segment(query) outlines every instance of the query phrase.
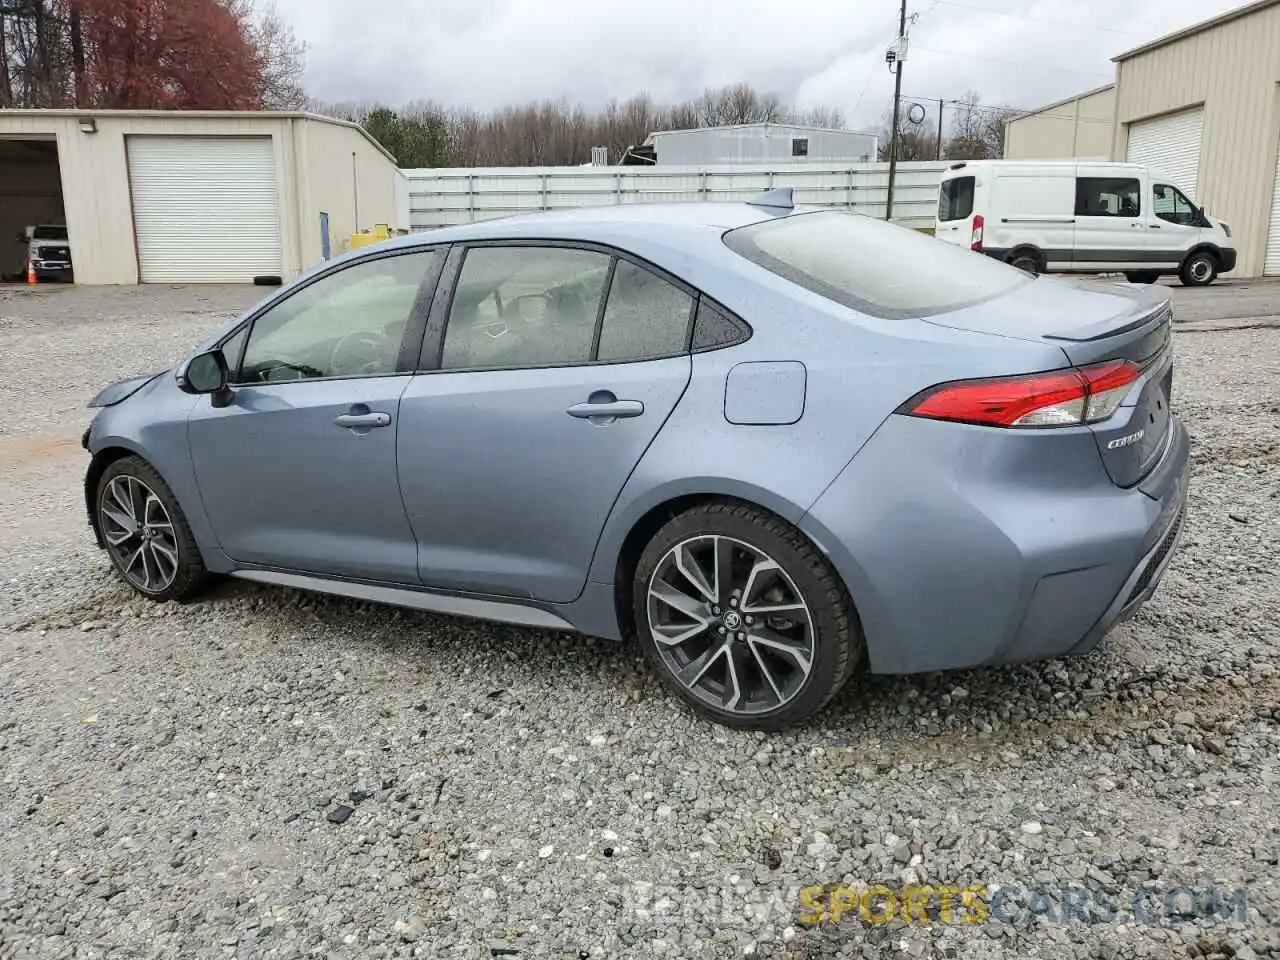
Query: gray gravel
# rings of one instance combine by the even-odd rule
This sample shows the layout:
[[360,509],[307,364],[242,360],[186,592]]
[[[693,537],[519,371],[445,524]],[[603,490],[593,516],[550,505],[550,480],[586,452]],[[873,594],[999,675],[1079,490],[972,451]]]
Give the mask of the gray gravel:
[[[632,650],[584,638],[439,618],[242,584],[226,584],[198,603],[157,607],[133,600],[87,538],[81,501],[83,401],[103,382],[172,361],[202,333],[263,293],[250,289],[0,290],[0,590],[0,956],[311,957],[1019,957],[1280,957],[1280,546],[1280,330],[1273,325],[1177,334],[1176,402],[1194,434],[1195,480],[1185,542],[1154,601],[1095,654],[1077,661],[914,678],[858,678],[813,728],[786,736],[739,734],[699,722],[664,696]],[[1114,890],[1119,907],[1144,884],[1248,890],[1243,916],[1171,924],[1010,922],[804,925],[798,916],[800,886],[886,882]],[[1280,315],[1280,285],[1237,284],[1175,294],[1196,320]]]

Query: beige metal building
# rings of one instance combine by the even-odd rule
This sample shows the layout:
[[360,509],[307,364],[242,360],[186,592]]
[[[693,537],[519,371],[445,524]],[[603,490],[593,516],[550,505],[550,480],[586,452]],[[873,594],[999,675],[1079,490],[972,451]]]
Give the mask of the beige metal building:
[[1105,160],[1111,159],[1112,129],[1115,115],[1114,84],[1107,84],[1075,97],[1049,104],[1007,123],[1004,157],[1020,159],[1060,159],[1065,157]]
[[408,184],[392,156],[357,125],[303,113],[0,110],[0,272],[10,277],[25,270],[26,246],[16,241],[27,225],[66,224],[77,283],[124,284],[155,282],[252,282],[255,277],[293,278],[327,256],[343,252],[352,233],[382,223],[408,230]]
[[[1143,163],[1160,169],[1196,202],[1231,225],[1240,255],[1234,277],[1280,276],[1280,0],[1260,0],[1115,56],[1116,76],[1111,91],[1112,106],[1108,158]],[[1040,115],[1095,111],[1102,88],[1010,121],[1006,133],[1006,159],[1097,156],[1097,143],[1069,138]]]

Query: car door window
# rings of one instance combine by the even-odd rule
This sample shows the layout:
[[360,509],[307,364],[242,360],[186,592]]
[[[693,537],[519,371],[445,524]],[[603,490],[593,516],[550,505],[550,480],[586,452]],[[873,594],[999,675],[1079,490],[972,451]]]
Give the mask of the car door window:
[[446,328],[441,359],[441,368],[450,370],[548,366],[588,362],[592,357],[596,324],[612,257],[605,254],[566,247],[501,246],[473,248],[467,252],[456,286]]
[[1124,217],[1137,217],[1141,215],[1140,182],[1135,178],[1082,177],[1077,179],[1075,216]]
[[434,249],[361,261],[311,283],[258,316],[253,323],[236,379],[241,383],[333,377],[374,376],[395,373],[404,332],[423,281],[442,253]]
[[1167,222],[1181,225],[1194,226],[1199,223],[1199,216],[1195,207],[1187,197],[1175,187],[1165,184],[1154,184],[1153,189],[1153,210],[1156,216]]
[[621,258],[615,267],[606,303],[597,357],[601,361],[647,360],[678,355],[688,351],[691,319],[694,305],[694,298],[652,271]]

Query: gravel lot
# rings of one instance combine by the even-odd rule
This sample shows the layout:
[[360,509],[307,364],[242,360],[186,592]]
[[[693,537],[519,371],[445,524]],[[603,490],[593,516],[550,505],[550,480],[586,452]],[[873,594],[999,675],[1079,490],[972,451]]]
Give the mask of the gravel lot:
[[[0,956],[331,957],[1044,957],[1280,957],[1280,353],[1280,284],[1237,283],[1174,293],[1180,320],[1175,400],[1194,437],[1195,478],[1185,543],[1156,598],[1097,653],[1075,662],[916,678],[857,678],[816,726],[790,736],[738,734],[698,722],[662,693],[632,650],[584,638],[451,620],[237,583],[195,604],[154,606],[131,599],[91,543],[81,505],[83,403],[105,381],[170,363],[210,328],[263,294],[251,288],[0,288],[0,614]],[[798,887],[885,882],[1110,890],[1122,914],[1142,886],[1245,889],[1247,909],[1226,917],[1147,924],[1036,920],[935,923],[799,923]]]

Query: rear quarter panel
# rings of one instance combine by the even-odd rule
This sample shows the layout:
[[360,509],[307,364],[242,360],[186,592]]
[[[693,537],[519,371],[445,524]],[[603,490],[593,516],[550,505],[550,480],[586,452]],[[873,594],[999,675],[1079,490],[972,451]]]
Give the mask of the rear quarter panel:
[[[683,398],[621,491],[597,547],[589,579],[599,583],[613,583],[620,549],[632,527],[649,511],[677,497],[699,494],[743,499],[796,523],[900,404],[927,386],[946,380],[1063,367],[1067,360],[1058,348],[944,328],[913,320],[877,320],[855,312],[802,289],[724,250],[726,255],[713,270],[708,261],[686,263],[682,276],[752,324],[753,336],[740,345],[694,355],[691,382]],[[738,363],[793,360],[806,368],[803,412],[796,422],[774,425],[734,425],[725,416],[726,381]]]

